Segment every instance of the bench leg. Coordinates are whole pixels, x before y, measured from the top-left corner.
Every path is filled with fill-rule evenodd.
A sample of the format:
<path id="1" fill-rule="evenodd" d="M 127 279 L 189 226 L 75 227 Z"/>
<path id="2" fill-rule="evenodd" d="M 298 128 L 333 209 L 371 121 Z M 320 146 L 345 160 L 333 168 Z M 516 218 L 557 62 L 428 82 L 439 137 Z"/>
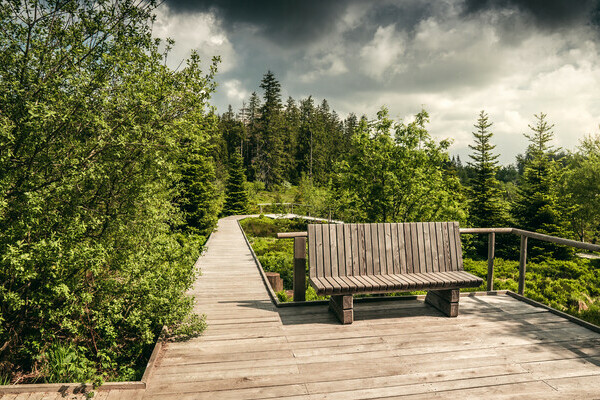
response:
<path id="1" fill-rule="evenodd" d="M 450 289 L 448 290 L 432 290 L 428 291 L 425 300 L 425 302 L 431 305 L 449 317 L 458 317 L 459 299 L 459 289 Z"/>
<path id="2" fill-rule="evenodd" d="M 331 295 L 329 303 L 329 308 L 336 316 L 342 324 L 351 324 L 353 321 L 353 299 L 352 295 Z"/>

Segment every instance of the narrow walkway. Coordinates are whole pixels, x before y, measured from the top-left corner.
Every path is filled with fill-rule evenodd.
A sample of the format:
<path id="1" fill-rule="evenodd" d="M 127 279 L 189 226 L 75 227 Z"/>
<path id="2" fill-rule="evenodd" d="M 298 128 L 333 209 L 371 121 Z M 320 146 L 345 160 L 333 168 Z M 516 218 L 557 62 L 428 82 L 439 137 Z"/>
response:
<path id="1" fill-rule="evenodd" d="M 198 301 L 197 311 L 207 315 L 209 327 L 203 336 L 187 342 L 171 343 L 167 345 L 149 382 L 144 399 L 309 399 L 313 400 L 397 398 L 408 399 L 453 398 L 469 399 L 490 398 L 549 399 L 600 398 L 600 335 L 548 312 L 503 295 L 462 298 L 459 318 L 446 318 L 419 300 L 355 304 L 355 324 L 343 327 L 327 311 L 327 306 L 309 306 L 278 309 L 272 304 L 234 217 L 219 220 L 218 231 L 211 237 L 206 254 L 199 260 L 203 275 L 192 290 Z"/>
<path id="2" fill-rule="evenodd" d="M 393 300 L 376 303 L 355 303 L 355 322 L 351 325 L 340 325 L 323 305 L 277 308 L 271 302 L 234 216 L 219 220 L 218 230 L 210 238 L 207 252 L 198 260 L 203 274 L 197 281 L 192 291 L 197 300 L 197 312 L 207 314 L 208 328 L 204 335 L 189 341 L 165 344 L 144 391 L 100 391 L 96 397 L 103 400 L 134 399 L 154 400 L 249 399 L 316 400 L 337 399 L 428 399 L 435 398 L 462 399 L 600 399 L 600 335 L 540 308 L 534 307 L 505 295 L 462 297 L 458 318 L 446 318 L 420 300 Z M 4 395 L 3 400 L 65 399 L 59 393 Z"/>

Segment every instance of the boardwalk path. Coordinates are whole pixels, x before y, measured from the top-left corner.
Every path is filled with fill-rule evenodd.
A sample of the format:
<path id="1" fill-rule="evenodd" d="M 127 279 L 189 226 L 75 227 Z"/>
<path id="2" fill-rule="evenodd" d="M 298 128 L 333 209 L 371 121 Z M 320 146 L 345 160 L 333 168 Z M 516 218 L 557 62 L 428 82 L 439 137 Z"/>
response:
<path id="1" fill-rule="evenodd" d="M 100 391 L 96 399 L 184 400 L 189 399 L 280 399 L 284 400 L 369 399 L 427 399 L 435 398 L 468 399 L 600 399 L 600 335 L 572 323 L 543 309 L 534 307 L 505 295 L 462 298 L 459 318 L 446 318 L 420 300 L 387 301 L 383 303 L 355 303 L 355 323 L 342 327 L 323 305 L 285 308 L 276 308 L 271 302 L 235 218 L 219 220 L 218 231 L 211 236 L 206 254 L 198 260 L 203 273 L 191 291 L 197 299 L 197 311 L 207 315 L 209 327 L 203 336 L 186 342 L 167 343 L 150 377 L 145 392 Z M 8 395 L 1 399 L 41 399 L 42 393 L 27 395 Z M 49 394 L 48 399 L 59 400 L 62 396 Z"/>
<path id="2" fill-rule="evenodd" d="M 573 324 L 544 310 L 530 306 L 507 296 L 465 298 L 461 299 L 461 315 L 457 318 L 445 318 L 421 301 L 400 301 L 377 304 L 356 304 L 356 322 L 350 326 L 341 326 L 327 311 L 325 305 L 276 309 L 271 302 L 234 217 L 220 219 L 218 230 L 209 240 L 207 253 L 199 260 L 203 275 L 192 290 L 198 301 L 197 311 L 207 315 L 209 327 L 203 336 L 188 342 L 168 344 L 149 382 L 144 399 L 256 399 L 260 398 L 301 399 L 431 398 L 434 390 L 437 397 L 460 398 L 511 398 L 519 392 L 521 399 L 552 398 L 600 398 L 600 335 Z"/>

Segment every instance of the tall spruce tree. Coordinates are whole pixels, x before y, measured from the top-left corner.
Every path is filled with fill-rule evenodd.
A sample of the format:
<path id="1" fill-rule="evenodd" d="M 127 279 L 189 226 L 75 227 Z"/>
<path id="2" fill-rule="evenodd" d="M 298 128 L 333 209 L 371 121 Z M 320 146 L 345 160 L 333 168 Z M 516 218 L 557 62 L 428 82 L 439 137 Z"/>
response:
<path id="1" fill-rule="evenodd" d="M 223 211 L 223 215 L 238 215 L 247 213 L 248 209 L 248 194 L 245 187 L 246 178 L 242 158 L 239 152 L 235 151 L 232 155 L 230 160 L 229 175 L 226 187 L 226 199 Z"/>
<path id="2" fill-rule="evenodd" d="M 474 126 L 477 130 L 473 133 L 475 144 L 468 147 L 474 151 L 468 156 L 473 160 L 467 164 L 474 170 L 474 176 L 470 182 L 470 195 L 469 207 L 471 223 L 477 227 L 497 227 L 503 225 L 507 220 L 506 208 L 503 202 L 501 190 L 496 175 L 499 168 L 497 159 L 500 156 L 492 152 L 496 145 L 491 145 L 491 140 L 493 133 L 488 129 L 494 124 L 489 119 L 487 114 L 482 110 L 479 115 L 477 122 Z"/>
<path id="3" fill-rule="evenodd" d="M 269 189 L 275 185 L 279 184 L 283 181 L 284 169 L 283 157 L 284 149 L 283 141 L 284 129 L 284 123 L 282 109 L 280 84 L 277 80 L 272 72 L 268 71 L 264 76 L 259 87 L 264 90 L 264 103 L 261 109 L 259 143 L 257 155 L 257 168 L 258 178 L 264 182 Z"/>
<path id="4" fill-rule="evenodd" d="M 524 134 L 530 141 L 524 161 L 524 169 L 517 192 L 517 199 L 513 208 L 513 213 L 519 227 L 529 230 L 557 236 L 566 237 L 570 236 L 564 220 L 559 199 L 558 184 L 561 174 L 560 165 L 555 161 L 554 156 L 556 151 L 551 144 L 554 136 L 552 129 L 555 126 L 546 120 L 546 114 L 541 113 L 535 116 L 537 123 L 529 126 L 532 133 Z M 565 258 L 570 256 L 571 252 L 565 248 L 550 244 L 535 243 L 532 247 L 532 256 L 545 256 L 551 253 L 557 258 Z"/>
<path id="5" fill-rule="evenodd" d="M 186 224 L 184 230 L 201 235 L 206 236 L 211 232 L 216 225 L 218 210 L 217 194 L 215 184 L 216 177 L 213 164 L 209 158 L 196 151 L 190 154 L 182 167 L 182 174 L 180 183 L 181 187 L 181 196 L 178 203 L 184 214 Z"/>

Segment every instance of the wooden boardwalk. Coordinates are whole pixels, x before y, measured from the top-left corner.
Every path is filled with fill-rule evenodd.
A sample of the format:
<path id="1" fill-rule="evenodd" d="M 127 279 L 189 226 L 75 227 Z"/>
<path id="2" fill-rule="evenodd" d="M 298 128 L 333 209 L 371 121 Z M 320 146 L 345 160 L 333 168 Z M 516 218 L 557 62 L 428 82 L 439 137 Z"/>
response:
<path id="1" fill-rule="evenodd" d="M 437 398 L 470 399 L 490 398 L 547 399 L 600 399 L 600 335 L 542 309 L 531 306 L 506 295 L 461 298 L 459 318 L 447 318 L 420 300 L 401 300 L 355 304 L 355 323 L 343 326 L 322 305 L 276 308 L 270 300 L 259 273 L 234 217 L 220 219 L 218 229 L 210 239 L 207 252 L 199 261 L 203 274 L 194 285 L 193 293 L 197 299 L 197 312 L 207 314 L 208 328 L 204 335 L 186 342 L 169 343 L 165 346 L 149 379 L 143 399 L 154 400 L 217 399 L 311 399 L 426 399 Z M 124 398 L 113 392 L 101 394 L 102 398 Z"/>

